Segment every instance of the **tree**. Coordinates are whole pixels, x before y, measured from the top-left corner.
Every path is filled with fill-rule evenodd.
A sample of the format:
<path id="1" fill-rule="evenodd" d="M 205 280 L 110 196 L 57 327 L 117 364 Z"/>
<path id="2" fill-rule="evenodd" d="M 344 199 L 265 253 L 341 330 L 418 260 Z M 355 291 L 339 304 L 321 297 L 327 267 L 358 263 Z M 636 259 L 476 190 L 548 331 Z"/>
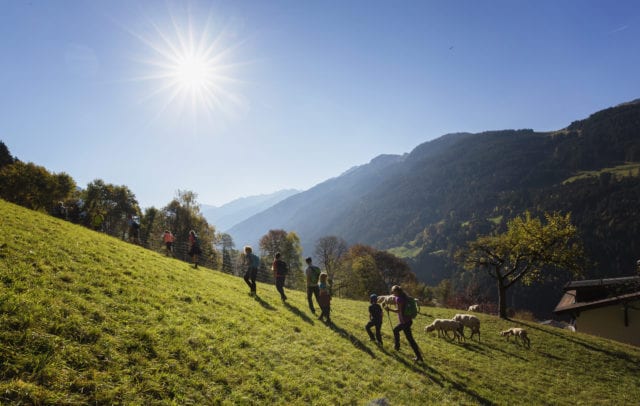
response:
<path id="1" fill-rule="evenodd" d="M 12 164 L 16 161 L 14 157 L 12 157 L 9 150 L 5 144 L 3 143 L 5 142 L 0 141 L 0 169 L 4 167 L 5 166 Z"/>
<path id="2" fill-rule="evenodd" d="M 87 226 L 96 214 L 101 214 L 104 218 L 104 229 L 109 235 L 123 237 L 128 232 L 127 215 L 133 215 L 138 216 L 140 212 L 139 206 L 135 196 L 131 190 L 125 185 L 119 186 L 105 183 L 102 179 L 97 179 L 88 184 L 86 190 L 83 191 L 82 196 L 84 203 L 84 208 L 87 213 Z"/>
<path id="3" fill-rule="evenodd" d="M 233 273 L 235 266 L 234 268 L 233 258 L 237 256 L 234 249 L 235 245 L 231 235 L 227 233 L 220 233 L 217 239 L 218 245 L 221 249 L 222 253 L 222 271 L 228 273 Z"/>
<path id="4" fill-rule="evenodd" d="M 401 259 L 390 253 L 376 249 L 372 247 L 360 244 L 356 244 L 348 249 L 335 270 L 335 290 L 338 295 L 353 298 L 364 299 L 374 292 L 386 294 L 393 284 L 414 286 L 417 281 L 415 275 L 409 269 L 408 264 Z"/>
<path id="5" fill-rule="evenodd" d="M 328 236 L 320 238 L 316 243 L 315 250 L 315 255 L 317 259 L 317 263 L 324 268 L 329 275 L 332 275 L 334 270 L 338 265 L 341 258 L 347 251 L 347 244 L 345 240 L 336 236 Z"/>
<path id="6" fill-rule="evenodd" d="M 302 249 L 300 245 L 300 240 L 298 236 L 295 232 L 287 232 L 281 229 L 271 230 L 261 238 L 259 242 L 262 258 L 266 263 L 271 264 L 276 253 L 280 251 L 283 261 L 287 262 L 289 269 L 289 274 L 286 282 L 289 287 L 297 288 L 301 289 L 304 285 L 304 278 L 302 272 L 302 262 L 301 257 Z"/>
<path id="7" fill-rule="evenodd" d="M 514 218 L 507 223 L 507 230 L 503 233 L 480 237 L 470 242 L 465 250 L 459 253 L 458 259 L 466 269 L 485 271 L 497 281 L 499 314 L 501 318 L 507 319 L 506 304 L 506 290 L 521 280 L 526 285 L 547 277 L 551 277 L 560 270 L 566 270 L 577 275 L 582 269 L 584 258 L 582 244 L 578 239 L 576 227 L 571 224 L 570 214 L 562 215 L 558 213 L 544 214 L 545 222 L 531 216 L 528 211 L 523 216 Z"/>
<path id="8" fill-rule="evenodd" d="M 63 201 L 70 197 L 75 189 L 76 185 L 73 179 L 65 173 L 53 174 L 48 171 L 43 167 L 30 163 L 26 163 L 19 161 L 15 161 L 14 163 L 3 166 L 0 170 L 0 197 L 6 200 L 30 209 L 47 211 L 52 208 L 59 201 Z"/>

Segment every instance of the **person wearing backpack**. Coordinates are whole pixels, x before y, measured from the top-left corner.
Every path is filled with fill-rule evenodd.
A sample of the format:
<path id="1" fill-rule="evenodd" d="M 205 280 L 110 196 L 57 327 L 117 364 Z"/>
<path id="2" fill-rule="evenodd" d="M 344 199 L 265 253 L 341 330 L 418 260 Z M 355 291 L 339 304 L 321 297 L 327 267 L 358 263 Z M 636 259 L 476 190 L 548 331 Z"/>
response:
<path id="1" fill-rule="evenodd" d="M 377 294 L 370 294 L 369 317 L 369 321 L 366 325 L 365 328 L 369 336 L 371 341 L 376 341 L 378 345 L 382 346 L 381 325 L 382 327 L 383 318 L 382 307 L 377 302 L 378 297 Z M 375 327 L 375 336 L 371 329 L 373 327 Z"/>
<path id="2" fill-rule="evenodd" d="M 244 263 L 246 267 L 246 271 L 244 275 L 244 279 L 247 284 L 250 288 L 250 295 L 255 297 L 256 293 L 256 280 L 257 274 L 260 264 L 260 260 L 258 256 L 252 253 L 252 248 L 249 246 L 245 246 L 244 249 L 245 256 Z"/>
<path id="3" fill-rule="evenodd" d="M 394 350 L 399 351 L 400 347 L 400 343 L 399 339 L 400 331 L 404 331 L 406 337 L 415 354 L 414 362 L 424 362 L 419 348 L 412 334 L 411 328 L 413 321 L 413 317 L 415 317 L 415 313 L 412 309 L 416 310 L 415 300 L 409 297 L 400 286 L 394 285 L 391 289 L 391 294 L 396 297 L 396 310 L 385 306 L 386 310 L 398 313 L 399 324 L 393 328 L 394 340 Z M 413 300 L 413 304 L 408 302 Z"/>
<path id="4" fill-rule="evenodd" d="M 312 296 L 315 296 L 316 302 L 318 302 L 319 290 L 318 282 L 321 271 L 317 266 L 312 265 L 312 259 L 313 258 L 309 257 L 305 259 L 307 266 L 305 272 L 307 284 L 307 298 L 309 307 L 312 313 L 315 314 L 315 308 L 313 303 Z"/>
<path id="5" fill-rule="evenodd" d="M 280 295 L 283 302 L 287 301 L 287 298 L 284 292 L 284 287 L 286 276 L 288 272 L 288 266 L 285 262 L 281 260 L 281 252 L 276 252 L 274 260 L 272 264 L 272 271 L 274 272 L 275 284 L 277 290 Z"/>
<path id="6" fill-rule="evenodd" d="M 192 257 L 194 264 L 194 268 L 198 269 L 198 257 L 202 252 L 200 246 L 199 239 L 197 235 L 194 230 L 190 230 L 189 234 L 189 238 L 190 248 L 188 254 Z"/>

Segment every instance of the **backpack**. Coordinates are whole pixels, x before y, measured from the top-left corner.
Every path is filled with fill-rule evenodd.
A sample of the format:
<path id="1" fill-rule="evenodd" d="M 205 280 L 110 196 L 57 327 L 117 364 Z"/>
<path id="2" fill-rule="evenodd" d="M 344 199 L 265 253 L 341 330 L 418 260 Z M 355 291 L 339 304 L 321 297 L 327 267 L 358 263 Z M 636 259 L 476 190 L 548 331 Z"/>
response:
<path id="1" fill-rule="evenodd" d="M 256 255 L 252 253 L 250 255 L 249 253 L 250 265 L 250 266 L 254 268 L 259 269 L 260 265 L 260 258 Z"/>
<path id="2" fill-rule="evenodd" d="M 418 314 L 416 302 L 414 298 L 407 296 L 407 300 L 404 308 L 403 315 L 406 317 L 415 318 Z"/>
<path id="3" fill-rule="evenodd" d="M 320 268 L 316 266 L 311 266 L 311 281 L 314 285 L 318 283 L 321 272 Z"/>
<path id="4" fill-rule="evenodd" d="M 277 260 L 276 263 L 277 270 L 277 274 L 283 276 L 287 275 L 288 271 L 288 269 L 287 265 L 284 261 L 280 260 Z"/>

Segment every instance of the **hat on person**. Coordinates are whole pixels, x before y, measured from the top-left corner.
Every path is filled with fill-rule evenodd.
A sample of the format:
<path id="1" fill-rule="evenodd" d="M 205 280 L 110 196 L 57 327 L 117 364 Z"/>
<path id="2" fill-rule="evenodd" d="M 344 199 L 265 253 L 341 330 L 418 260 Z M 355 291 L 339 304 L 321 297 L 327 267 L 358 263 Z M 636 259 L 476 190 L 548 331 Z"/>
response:
<path id="1" fill-rule="evenodd" d="M 377 301 L 378 295 L 376 294 L 371 294 L 370 297 L 370 301 Z"/>

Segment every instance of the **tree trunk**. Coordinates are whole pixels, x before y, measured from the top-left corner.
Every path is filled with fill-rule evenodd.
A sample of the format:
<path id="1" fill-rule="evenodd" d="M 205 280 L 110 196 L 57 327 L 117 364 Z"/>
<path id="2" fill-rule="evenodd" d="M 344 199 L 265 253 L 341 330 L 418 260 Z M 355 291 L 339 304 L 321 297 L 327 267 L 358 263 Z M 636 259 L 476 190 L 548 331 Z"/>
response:
<path id="1" fill-rule="evenodd" d="M 507 289 L 502 279 L 498 278 L 497 280 L 498 284 L 498 295 L 499 295 L 498 299 L 499 317 L 503 319 L 507 319 L 506 297 L 506 293 Z"/>

